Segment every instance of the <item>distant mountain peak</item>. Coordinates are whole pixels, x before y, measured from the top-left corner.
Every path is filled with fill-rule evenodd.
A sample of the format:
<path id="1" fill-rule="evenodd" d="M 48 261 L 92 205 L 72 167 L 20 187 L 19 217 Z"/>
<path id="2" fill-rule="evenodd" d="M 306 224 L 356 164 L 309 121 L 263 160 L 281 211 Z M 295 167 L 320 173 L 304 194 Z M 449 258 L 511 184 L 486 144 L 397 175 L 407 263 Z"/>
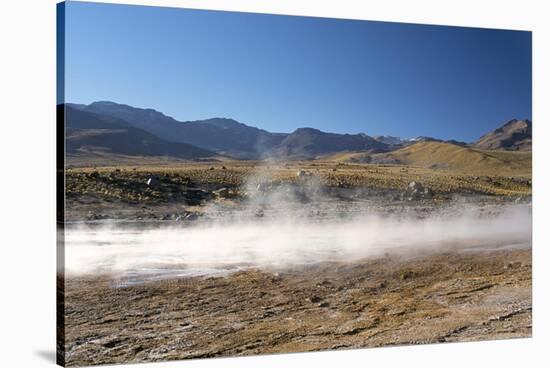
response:
<path id="1" fill-rule="evenodd" d="M 230 118 L 226 118 L 216 117 L 215 118 L 211 118 L 202 120 L 192 121 L 195 123 L 207 124 L 219 127 L 223 129 L 230 129 L 233 127 L 247 127 L 247 125 Z"/>
<path id="2" fill-rule="evenodd" d="M 408 139 L 408 140 L 412 142 L 417 142 L 434 141 L 440 141 L 442 140 L 438 139 L 428 136 L 418 136 Z"/>
<path id="3" fill-rule="evenodd" d="M 303 128 L 299 128 L 285 138 L 273 152 L 274 156 L 304 159 L 312 159 L 327 154 L 344 151 L 355 151 L 378 152 L 386 151 L 389 148 L 387 144 L 377 141 L 365 134 L 341 134 L 324 132 L 314 128 L 307 127 Z"/>
<path id="4" fill-rule="evenodd" d="M 88 106 L 108 105 L 113 105 L 128 106 L 129 108 L 129 105 L 126 105 L 118 103 L 112 101 L 104 100 L 98 100 L 100 101 L 96 101 L 89 104 Z"/>
<path id="5" fill-rule="evenodd" d="M 507 130 L 513 130 L 514 132 L 518 132 L 527 134 L 531 134 L 532 128 L 532 124 L 530 120 L 526 119 L 512 119 L 506 123 L 501 127 L 494 131 L 503 132 Z"/>
<path id="6" fill-rule="evenodd" d="M 308 133 L 322 133 L 322 131 L 318 129 L 310 127 L 300 127 L 302 128 L 297 128 L 293 133 L 293 134 Z"/>
<path id="7" fill-rule="evenodd" d="M 118 103 L 111 101 L 104 100 L 102 101 L 95 101 L 84 107 L 84 111 L 101 112 L 112 115 L 124 120 L 134 119 L 137 117 L 142 118 L 147 118 L 148 120 L 155 119 L 167 119 L 175 121 L 172 117 L 168 116 L 161 112 L 152 108 L 139 108 L 124 104 Z"/>
<path id="8" fill-rule="evenodd" d="M 532 122 L 527 119 L 513 119 L 502 125 L 502 126 L 483 136 L 477 141 L 474 144 L 479 147 L 485 149 L 525 150 L 530 150 L 532 146 Z"/>
<path id="9" fill-rule="evenodd" d="M 389 135 L 382 136 L 378 135 L 380 136 L 374 136 L 373 138 L 378 141 L 389 145 L 390 146 L 394 147 L 399 146 L 405 143 L 406 141 L 398 137 Z M 360 133 L 363 134 L 365 133 Z"/>

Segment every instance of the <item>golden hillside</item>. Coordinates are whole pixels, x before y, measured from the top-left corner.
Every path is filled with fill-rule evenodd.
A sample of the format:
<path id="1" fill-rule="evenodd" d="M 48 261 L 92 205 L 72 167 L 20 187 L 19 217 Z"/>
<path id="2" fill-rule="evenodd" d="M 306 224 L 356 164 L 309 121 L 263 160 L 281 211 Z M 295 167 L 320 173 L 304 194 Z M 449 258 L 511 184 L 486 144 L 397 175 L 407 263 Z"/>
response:
<path id="1" fill-rule="evenodd" d="M 517 151 L 484 150 L 440 142 L 419 142 L 391 152 L 375 154 L 370 154 L 362 152 L 337 154 L 327 158 L 331 160 L 353 162 L 391 164 L 438 169 L 443 169 L 488 175 L 531 175 L 531 162 L 532 156 L 531 152 Z"/>

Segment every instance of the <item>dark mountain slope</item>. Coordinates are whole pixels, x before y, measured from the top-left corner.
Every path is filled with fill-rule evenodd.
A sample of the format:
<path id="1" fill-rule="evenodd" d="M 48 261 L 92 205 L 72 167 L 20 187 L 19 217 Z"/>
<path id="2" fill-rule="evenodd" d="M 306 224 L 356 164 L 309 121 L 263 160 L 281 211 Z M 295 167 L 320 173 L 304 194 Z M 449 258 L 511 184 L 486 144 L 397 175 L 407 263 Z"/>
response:
<path id="1" fill-rule="evenodd" d="M 347 134 L 326 133 L 316 129 L 310 128 L 300 128 L 295 131 L 284 139 L 274 151 L 275 156 L 285 156 L 308 159 L 314 158 L 318 156 L 337 152 L 348 151 L 382 152 L 388 150 L 388 145 L 363 134 L 357 134 L 353 135 Z"/>
<path id="2" fill-rule="evenodd" d="M 508 122 L 501 127 L 481 137 L 475 144 L 478 148 L 497 150 L 505 149 L 506 150 L 514 150 L 527 151 L 532 149 L 532 123 L 528 120 L 519 120 L 515 119 Z"/>
<path id="3" fill-rule="evenodd" d="M 157 137 L 145 131 L 131 126 L 124 120 L 108 116 L 103 116 L 65 106 L 66 136 L 66 153 L 71 154 L 78 153 L 82 154 L 89 153 L 95 153 L 137 156 L 169 156 L 182 159 L 195 159 L 214 156 L 215 153 L 187 144 L 168 142 Z"/>
<path id="4" fill-rule="evenodd" d="M 263 152 L 269 151 L 279 144 L 286 136 L 286 134 L 271 133 L 264 130 L 248 126 L 231 119 L 217 118 L 196 121 L 180 122 L 155 110 L 138 108 L 112 102 L 102 101 L 93 103 L 83 108 L 83 110 L 103 115 L 113 116 L 127 121 L 131 126 L 142 129 L 167 141 L 192 144 L 199 147 L 240 158 L 260 158 Z"/>
<path id="5" fill-rule="evenodd" d="M 100 100 L 89 105 L 69 104 L 67 106 L 76 110 L 92 113 L 106 122 L 122 124 L 127 128 L 139 129 L 141 134 L 146 132 L 155 136 L 166 143 L 184 143 L 210 151 L 240 159 L 257 159 L 272 156 L 291 159 L 311 159 L 326 155 L 349 152 L 358 152 L 371 153 L 392 151 L 419 142 L 440 142 L 468 147 L 466 143 L 453 140 L 445 141 L 428 137 L 419 137 L 409 140 L 403 140 L 396 137 L 381 137 L 373 138 L 364 134 L 340 134 L 323 132 L 313 128 L 300 128 L 290 134 L 284 133 L 273 133 L 226 118 L 214 118 L 202 120 L 181 122 L 152 109 L 137 108 L 127 105 Z M 512 120 L 500 128 L 480 138 L 472 147 L 493 150 L 531 150 L 531 122 L 527 120 Z M 161 147 L 149 144 L 146 148 L 158 151 Z M 146 149 L 142 147 L 137 150 Z"/>

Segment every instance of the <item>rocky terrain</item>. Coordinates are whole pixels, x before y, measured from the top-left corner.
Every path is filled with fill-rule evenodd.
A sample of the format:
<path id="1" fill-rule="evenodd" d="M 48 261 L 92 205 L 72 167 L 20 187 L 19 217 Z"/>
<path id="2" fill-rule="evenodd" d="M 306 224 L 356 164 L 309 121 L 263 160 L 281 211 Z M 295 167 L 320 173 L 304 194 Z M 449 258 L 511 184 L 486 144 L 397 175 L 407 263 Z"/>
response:
<path id="1" fill-rule="evenodd" d="M 97 364 L 130 363 L 179 359 L 357 348 L 409 344 L 421 344 L 526 337 L 532 334 L 531 254 L 530 245 L 522 249 L 495 250 L 472 249 L 459 253 L 446 251 L 402 257 L 389 254 L 381 258 L 360 260 L 349 263 L 325 263 L 304 267 L 276 270 L 251 270 L 224 277 L 179 278 L 129 286 L 119 279 L 104 275 L 68 278 L 63 284 L 65 308 L 65 361 L 68 366 Z"/>
<path id="2" fill-rule="evenodd" d="M 498 176 L 494 175 L 476 175 L 463 172 L 391 165 L 348 164 L 323 161 L 261 164 L 253 162 L 228 161 L 224 162 L 175 164 L 166 166 L 129 166 L 86 168 L 71 168 L 66 171 L 66 198 L 65 217 L 67 221 L 116 219 L 135 220 L 181 220 L 192 214 L 191 218 L 201 216 L 206 205 L 216 204 L 228 207 L 241 205 L 252 199 L 274 192 L 288 193 L 290 200 L 298 200 L 307 203 L 332 199 L 343 203 L 374 206 L 381 210 L 402 207 L 436 207 L 450 203 L 461 197 L 460 201 L 519 202 L 530 201 L 531 189 L 531 175 Z"/>
<path id="3" fill-rule="evenodd" d="M 521 151 L 531 151 L 532 147 L 532 122 L 529 120 L 519 120 L 515 119 L 508 122 L 501 127 L 483 136 L 478 141 L 474 142 L 476 146 L 486 149 L 503 149 Z"/>

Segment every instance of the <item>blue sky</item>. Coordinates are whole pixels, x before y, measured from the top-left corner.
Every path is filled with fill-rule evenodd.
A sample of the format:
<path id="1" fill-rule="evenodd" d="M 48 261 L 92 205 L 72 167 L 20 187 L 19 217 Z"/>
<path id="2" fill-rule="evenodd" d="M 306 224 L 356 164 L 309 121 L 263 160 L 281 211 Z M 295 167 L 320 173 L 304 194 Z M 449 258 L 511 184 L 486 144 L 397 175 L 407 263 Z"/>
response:
<path id="1" fill-rule="evenodd" d="M 215 117 L 226 117 L 271 131 L 290 132 L 299 127 L 314 127 L 325 131 L 408 137 L 424 135 L 446 139 L 473 140 L 513 118 L 531 118 L 531 32 L 299 17 L 91 3 L 68 2 L 66 10 L 66 102 L 85 103 L 101 100 L 108 100 L 140 107 L 153 108 L 179 120 L 194 120 Z"/>

